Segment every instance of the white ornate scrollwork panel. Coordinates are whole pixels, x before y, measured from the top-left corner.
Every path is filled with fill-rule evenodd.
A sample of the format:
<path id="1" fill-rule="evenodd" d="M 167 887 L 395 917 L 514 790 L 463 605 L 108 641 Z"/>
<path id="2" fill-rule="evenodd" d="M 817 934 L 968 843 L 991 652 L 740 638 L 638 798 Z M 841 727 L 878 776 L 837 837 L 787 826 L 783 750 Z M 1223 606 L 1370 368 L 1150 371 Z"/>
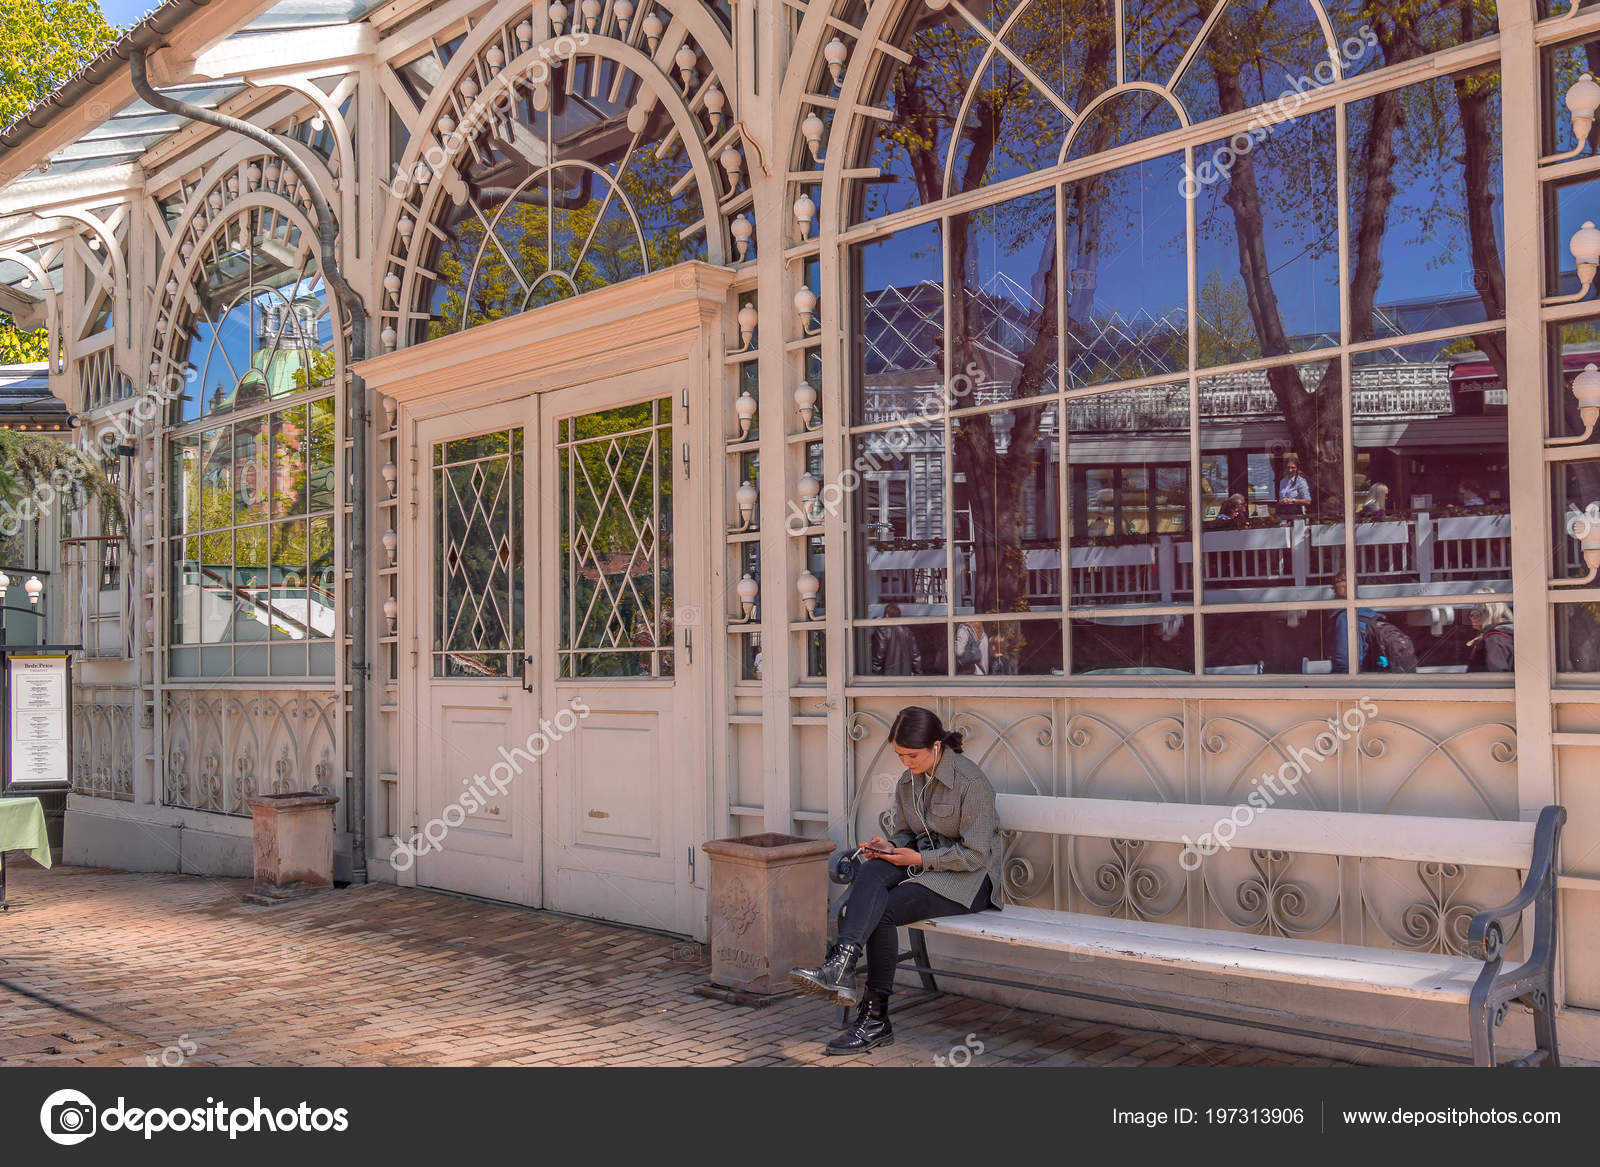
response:
<path id="1" fill-rule="evenodd" d="M 345 796 L 336 728 L 336 697 L 327 693 L 219 689 L 168 691 L 163 702 L 166 745 L 161 799 L 168 805 L 232 815 L 249 816 L 248 798 L 256 794 L 309 791 Z"/>
<path id="2" fill-rule="evenodd" d="M 134 710 L 137 691 L 130 686 L 76 686 L 73 708 L 73 793 L 92 797 L 128 801 L 133 799 L 134 729 Z"/>

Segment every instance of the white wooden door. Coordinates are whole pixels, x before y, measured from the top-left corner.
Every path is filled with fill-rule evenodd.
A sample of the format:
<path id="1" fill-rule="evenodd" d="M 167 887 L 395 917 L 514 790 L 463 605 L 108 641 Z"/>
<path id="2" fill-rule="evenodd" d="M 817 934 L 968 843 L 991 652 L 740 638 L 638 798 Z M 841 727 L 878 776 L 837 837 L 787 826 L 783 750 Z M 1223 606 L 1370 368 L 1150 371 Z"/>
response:
<path id="1" fill-rule="evenodd" d="M 533 556 L 538 520 L 534 510 L 538 439 L 534 398 L 419 422 L 416 448 L 420 539 L 411 594 L 420 600 L 409 615 L 416 620 L 418 719 L 414 734 L 418 813 L 413 846 L 418 884 L 534 906 L 540 905 L 541 758 L 537 743 L 537 695 L 529 637 L 538 586 Z"/>
<path id="2" fill-rule="evenodd" d="M 546 696 L 541 724 L 553 737 L 545 791 L 545 869 L 546 907 L 697 937 L 705 932 L 704 894 L 690 876 L 705 817 L 704 741 L 699 726 L 698 665 L 675 614 L 689 609 L 702 584 L 697 555 L 707 532 L 683 529 L 702 510 L 692 502 L 701 485 L 680 457 L 688 437 L 683 401 L 688 365 L 681 362 L 540 395 L 542 468 L 540 563 L 545 615 L 540 638 L 551 651 L 539 654 Z"/>

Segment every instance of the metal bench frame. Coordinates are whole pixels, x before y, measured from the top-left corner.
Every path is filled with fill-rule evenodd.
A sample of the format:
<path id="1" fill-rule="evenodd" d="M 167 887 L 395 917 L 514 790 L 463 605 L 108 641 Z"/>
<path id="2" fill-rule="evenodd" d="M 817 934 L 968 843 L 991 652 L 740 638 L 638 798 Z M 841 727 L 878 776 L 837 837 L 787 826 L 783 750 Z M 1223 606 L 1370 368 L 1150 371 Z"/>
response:
<path id="1" fill-rule="evenodd" d="M 1470 993 L 1468 1022 L 1472 1057 L 1409 1047 L 1341 1033 L 1308 1029 L 1151 1002 L 1138 1001 L 1138 1007 L 1188 1018 L 1364 1047 L 1388 1052 L 1474 1066 L 1558 1066 L 1555 979 L 1559 912 L 1556 863 L 1560 834 L 1567 817 L 1565 807 L 1554 805 L 1543 808 L 1537 821 L 1531 858 L 1521 891 L 1507 903 L 1475 914 L 1468 931 L 1468 956 L 1485 963 Z M 897 965 L 916 973 L 927 992 L 939 992 L 936 975 L 1126 1007 L 1128 1000 L 1024 980 L 932 967 L 923 930 L 913 925 L 908 930 L 909 950 L 898 954 Z M 1495 1029 L 1503 1023 L 1513 1004 L 1522 1004 L 1533 1012 L 1536 1049 L 1526 1056 L 1502 1063 L 1495 1062 Z M 1509 970 L 1503 970 L 1506 938 L 1502 921 L 1532 908 L 1533 938 L 1526 960 Z M 849 888 L 860 865 L 847 853 L 837 853 L 830 863 L 830 880 Z M 847 906 L 848 892 L 831 907 L 830 922 L 833 935 Z"/>

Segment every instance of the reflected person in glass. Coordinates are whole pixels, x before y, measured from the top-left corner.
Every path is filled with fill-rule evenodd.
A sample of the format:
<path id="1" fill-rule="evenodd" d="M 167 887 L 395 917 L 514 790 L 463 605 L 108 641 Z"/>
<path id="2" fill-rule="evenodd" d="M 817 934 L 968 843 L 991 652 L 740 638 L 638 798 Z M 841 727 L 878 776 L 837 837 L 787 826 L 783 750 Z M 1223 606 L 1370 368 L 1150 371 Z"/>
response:
<path id="1" fill-rule="evenodd" d="M 1308 480 L 1302 475 L 1298 456 L 1291 453 L 1284 458 L 1283 472 L 1278 485 L 1277 509 L 1279 514 L 1288 517 L 1302 517 L 1308 512 L 1311 501 L 1311 494 Z"/>
<path id="2" fill-rule="evenodd" d="M 1342 608 L 1329 613 L 1327 623 L 1328 649 L 1332 673 L 1350 673 L 1347 631 L 1348 621 L 1347 610 Z M 1369 642 L 1369 622 L 1379 617 L 1379 612 L 1370 608 L 1358 608 L 1357 653 L 1358 669 L 1359 662 L 1366 659 Z M 1348 599 L 1349 587 L 1347 574 L 1341 571 L 1332 584 L 1334 592 L 1339 599 Z"/>
<path id="3" fill-rule="evenodd" d="M 908 626 L 876 627 L 871 632 L 871 672 L 878 675 L 897 676 L 917 675 L 922 672 L 921 652 L 914 631 Z M 898 619 L 903 612 L 898 603 L 890 602 L 884 606 L 884 619 Z"/>
<path id="4" fill-rule="evenodd" d="M 1511 604 L 1498 601 L 1487 601 L 1470 609 L 1467 614 L 1468 621 L 1477 634 L 1468 644 L 1467 671 L 1514 672 L 1514 622 Z"/>

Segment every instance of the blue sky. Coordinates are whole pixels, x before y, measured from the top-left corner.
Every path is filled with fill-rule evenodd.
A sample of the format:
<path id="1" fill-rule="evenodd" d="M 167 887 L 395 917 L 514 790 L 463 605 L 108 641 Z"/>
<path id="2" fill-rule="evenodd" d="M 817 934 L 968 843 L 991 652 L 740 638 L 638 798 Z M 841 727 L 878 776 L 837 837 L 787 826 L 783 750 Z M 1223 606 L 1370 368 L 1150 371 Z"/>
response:
<path id="1" fill-rule="evenodd" d="M 125 29 L 133 24 L 141 17 L 156 7 L 159 0 L 100 0 L 100 7 L 107 21 L 111 24 Z"/>

